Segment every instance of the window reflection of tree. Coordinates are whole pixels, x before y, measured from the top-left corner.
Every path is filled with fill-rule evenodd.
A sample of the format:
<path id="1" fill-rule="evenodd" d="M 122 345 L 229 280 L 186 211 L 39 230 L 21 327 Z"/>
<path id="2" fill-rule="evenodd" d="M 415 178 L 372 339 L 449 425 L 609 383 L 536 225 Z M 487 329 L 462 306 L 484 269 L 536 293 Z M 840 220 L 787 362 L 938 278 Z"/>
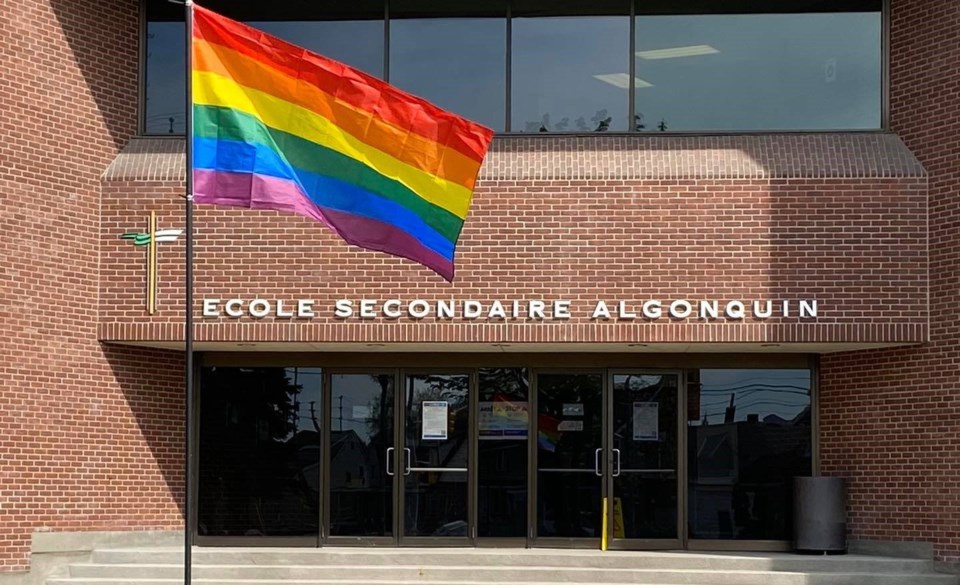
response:
<path id="1" fill-rule="evenodd" d="M 299 419 L 311 417 L 300 413 L 300 394 L 308 392 L 310 397 L 319 399 L 319 386 L 306 388 L 295 380 L 295 369 L 271 368 L 207 368 L 202 375 L 200 442 L 200 483 L 199 529 L 202 534 L 251 535 L 306 534 L 316 532 L 317 491 L 318 479 L 307 475 L 319 473 L 319 435 L 313 424 Z"/>

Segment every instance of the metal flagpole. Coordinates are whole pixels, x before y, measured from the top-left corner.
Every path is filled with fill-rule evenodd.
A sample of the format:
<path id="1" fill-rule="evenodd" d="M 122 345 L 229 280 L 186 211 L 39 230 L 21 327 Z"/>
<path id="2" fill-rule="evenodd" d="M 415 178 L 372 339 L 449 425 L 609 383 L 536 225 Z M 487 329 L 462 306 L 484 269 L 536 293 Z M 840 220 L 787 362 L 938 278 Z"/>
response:
<path id="1" fill-rule="evenodd" d="M 193 62 L 192 45 L 194 18 L 194 7 L 193 0 L 185 0 L 186 85 L 185 154 L 185 229 L 186 233 L 185 278 L 185 427 L 184 538 L 184 585 L 191 585 L 192 559 L 192 533 L 191 526 L 193 493 L 194 489 L 192 447 L 194 431 L 193 416 L 194 395 L 193 374 L 193 190 L 193 140 L 192 69 Z"/>

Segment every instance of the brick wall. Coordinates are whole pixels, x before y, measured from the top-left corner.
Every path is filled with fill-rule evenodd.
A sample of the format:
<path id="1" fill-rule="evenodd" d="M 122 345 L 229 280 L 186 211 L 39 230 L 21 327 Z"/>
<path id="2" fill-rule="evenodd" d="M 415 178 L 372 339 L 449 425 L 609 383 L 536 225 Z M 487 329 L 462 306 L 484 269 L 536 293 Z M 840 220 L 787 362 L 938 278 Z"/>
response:
<path id="1" fill-rule="evenodd" d="M 36 530 L 87 530 L 178 526 L 179 454 L 179 356 L 154 350 L 102 349 L 96 336 L 99 254 L 99 176 L 135 131 L 137 72 L 137 0 L 22 0 L 2 3 L 0 15 L 0 219 L 0 407 L 0 571 L 23 570 L 29 566 L 30 533 Z"/>
<path id="2" fill-rule="evenodd" d="M 450 284 L 412 262 L 348 246 L 317 223 L 289 214 L 196 206 L 196 298 L 277 300 L 314 299 L 318 316 L 312 320 L 200 318 L 198 341 L 402 342 L 406 341 L 475 342 L 920 342 L 926 340 L 926 176 L 896 137 L 826 135 L 810 137 L 709 137 L 499 138 L 481 175 L 473 205 L 458 246 L 456 283 Z M 122 156 L 109 173 L 104 187 L 102 241 L 106 271 L 101 281 L 100 336 L 109 340 L 174 340 L 182 335 L 182 242 L 160 244 L 160 311 L 151 318 L 144 313 L 145 251 L 117 238 L 122 232 L 143 227 L 151 209 L 158 212 L 160 228 L 183 227 L 180 173 L 174 141 L 151 140 L 156 146 Z M 333 317 L 334 302 L 338 299 L 472 299 L 484 302 L 538 299 L 572 301 L 572 320 L 551 323 L 423 320 L 339 320 Z M 590 320 L 595 301 L 622 301 L 690 299 L 745 300 L 818 299 L 820 318 L 798 324 L 797 317 L 731 322 Z"/>
<path id="3" fill-rule="evenodd" d="M 859 537 L 934 540 L 940 560 L 959 558 L 958 508 L 957 444 L 959 322 L 952 312 L 957 288 L 960 122 L 957 69 L 960 8 L 952 1 L 894 1 L 893 125 L 930 171 L 931 289 L 927 291 L 926 234 L 927 177 L 886 137 L 552 139 L 501 140 L 483 179 L 476 207 L 464 235 L 458 283 L 453 287 L 406 261 L 348 248 L 305 219 L 206 208 L 198 213 L 198 294 L 308 296 L 322 302 L 338 296 L 570 297 L 574 300 L 642 296 L 805 296 L 822 298 L 822 323 L 811 329 L 748 325 L 710 329 L 677 325 L 664 331 L 618 324 L 599 333 L 579 322 L 565 328 L 389 328 L 398 338 L 532 340 L 530 331 L 553 331 L 554 339 L 689 340 L 920 340 L 928 336 L 925 301 L 932 294 L 932 342 L 924 349 L 866 353 L 823 359 L 823 468 L 852 477 L 852 532 Z M 135 131 L 137 26 L 136 0 L 21 0 L 0 9 L 0 130 L 0 324 L 6 334 L 0 341 L 0 430 L 0 570 L 27 569 L 31 531 L 179 528 L 182 361 L 175 352 L 100 346 L 97 338 L 178 338 L 179 245 L 161 246 L 160 315 L 143 319 L 143 252 L 116 238 L 122 231 L 141 228 L 150 209 L 159 210 L 162 228 L 178 224 L 179 172 L 160 169 L 153 181 L 119 172 L 99 180 Z M 371 341 L 389 332 L 356 324 L 338 331 L 321 320 L 302 336 Z M 204 328 L 210 338 L 259 338 L 298 334 L 294 329 Z"/>
<path id="4" fill-rule="evenodd" d="M 893 0 L 891 125 L 925 166 L 930 179 L 930 343 L 920 349 L 870 352 L 825 357 L 822 362 L 821 402 L 822 458 L 824 472 L 850 478 L 850 531 L 857 537 L 886 540 L 913 540 L 933 542 L 938 560 L 960 564 L 960 360 L 960 318 L 956 309 L 960 287 L 960 64 L 960 4 L 952 0 Z"/>

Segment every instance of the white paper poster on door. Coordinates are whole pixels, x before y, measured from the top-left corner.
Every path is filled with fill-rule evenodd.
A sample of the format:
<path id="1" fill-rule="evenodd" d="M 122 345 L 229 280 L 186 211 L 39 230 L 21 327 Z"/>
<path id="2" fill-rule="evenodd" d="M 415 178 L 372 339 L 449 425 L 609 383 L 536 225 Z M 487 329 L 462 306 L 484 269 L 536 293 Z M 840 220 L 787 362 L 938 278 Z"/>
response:
<path id="1" fill-rule="evenodd" d="M 658 440 L 658 430 L 659 404 L 656 402 L 633 402 L 633 441 L 654 441 Z"/>
<path id="2" fill-rule="evenodd" d="M 447 440 L 448 436 L 448 402 L 444 401 L 424 401 L 422 404 L 422 440 Z"/>

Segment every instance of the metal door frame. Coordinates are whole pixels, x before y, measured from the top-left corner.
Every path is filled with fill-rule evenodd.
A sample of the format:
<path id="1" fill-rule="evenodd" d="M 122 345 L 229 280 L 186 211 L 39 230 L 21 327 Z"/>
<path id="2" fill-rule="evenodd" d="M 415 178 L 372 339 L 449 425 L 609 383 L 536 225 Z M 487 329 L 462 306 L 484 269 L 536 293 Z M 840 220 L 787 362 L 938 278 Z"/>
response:
<path id="1" fill-rule="evenodd" d="M 530 375 L 530 450 L 528 468 L 529 473 L 528 486 L 528 548 L 559 548 L 600 549 L 601 537 L 589 538 L 541 537 L 537 535 L 538 524 L 537 512 L 538 506 L 538 473 L 539 469 L 538 452 L 539 412 L 539 378 L 540 374 L 555 375 L 575 375 L 592 374 L 600 376 L 601 384 L 601 455 L 609 452 L 607 444 L 606 419 L 608 395 L 607 387 L 608 383 L 607 368 L 530 368 Z M 600 461 L 601 473 L 601 494 L 606 494 L 610 463 L 607 456 L 603 456 Z M 597 504 L 602 506 L 602 501 Z"/>
<path id="2" fill-rule="evenodd" d="M 397 452 L 397 422 L 398 414 L 397 401 L 399 393 L 399 372 L 397 368 L 331 368 L 324 370 L 323 383 L 323 406 L 325 414 L 322 442 L 323 455 L 321 465 L 321 497 L 320 546 L 396 546 L 398 541 L 398 518 L 396 508 L 398 488 L 398 478 L 394 472 L 391 483 L 393 506 L 391 536 L 335 536 L 330 534 L 332 480 L 331 479 L 332 456 L 331 443 L 332 421 L 332 376 L 337 375 L 392 375 L 394 380 L 393 431 L 393 453 L 385 458 L 385 463 L 392 459 L 392 468 L 396 471 L 399 459 Z"/>
<path id="3" fill-rule="evenodd" d="M 474 547 L 476 540 L 476 469 L 477 465 L 475 445 L 477 441 L 476 432 L 477 368 L 471 367 L 458 368 L 454 367 L 415 367 L 417 368 L 399 368 L 398 402 L 394 409 L 396 414 L 395 437 L 397 468 L 394 508 L 396 533 L 396 542 L 398 546 L 459 547 Z M 405 467 L 404 453 L 405 445 L 405 430 L 407 401 L 407 377 L 419 375 L 467 375 L 468 427 L 467 514 L 467 537 L 406 536 L 404 532 L 406 484 L 404 480 L 405 474 L 400 471 Z"/>
<path id="4" fill-rule="evenodd" d="M 604 493 L 607 500 L 608 529 L 607 536 L 609 548 L 619 550 L 661 550 L 686 548 L 686 497 L 686 410 L 687 402 L 684 371 L 672 369 L 628 368 L 608 368 L 606 374 L 609 396 L 607 397 L 604 424 L 606 451 L 608 461 Z M 626 374 L 637 375 L 670 376 L 676 377 L 677 409 L 676 417 L 677 451 L 676 460 L 677 506 L 676 515 L 677 537 L 672 539 L 633 539 L 627 538 L 615 539 L 613 535 L 614 486 L 613 475 L 614 458 L 613 438 L 614 376 Z"/>
<path id="5" fill-rule="evenodd" d="M 535 392 L 532 370 L 526 365 L 512 365 L 508 366 L 491 366 L 491 368 L 518 369 L 526 371 L 527 383 L 527 402 L 528 422 L 526 442 L 528 450 L 527 469 L 527 480 L 524 487 L 527 491 L 526 529 L 523 536 L 504 537 L 500 536 L 483 536 L 479 534 L 479 500 L 480 488 L 479 484 L 480 462 L 479 424 L 480 372 L 487 367 L 470 367 L 471 373 L 475 377 L 471 389 L 471 461 L 476 462 L 470 466 L 471 485 L 473 495 L 471 500 L 473 519 L 472 527 L 473 533 L 472 546 L 479 548 L 530 548 L 530 537 L 531 531 L 529 517 L 530 503 L 532 499 L 530 492 L 530 464 L 529 451 L 531 443 L 535 446 L 535 441 L 532 410 L 533 406 L 531 394 Z"/>

